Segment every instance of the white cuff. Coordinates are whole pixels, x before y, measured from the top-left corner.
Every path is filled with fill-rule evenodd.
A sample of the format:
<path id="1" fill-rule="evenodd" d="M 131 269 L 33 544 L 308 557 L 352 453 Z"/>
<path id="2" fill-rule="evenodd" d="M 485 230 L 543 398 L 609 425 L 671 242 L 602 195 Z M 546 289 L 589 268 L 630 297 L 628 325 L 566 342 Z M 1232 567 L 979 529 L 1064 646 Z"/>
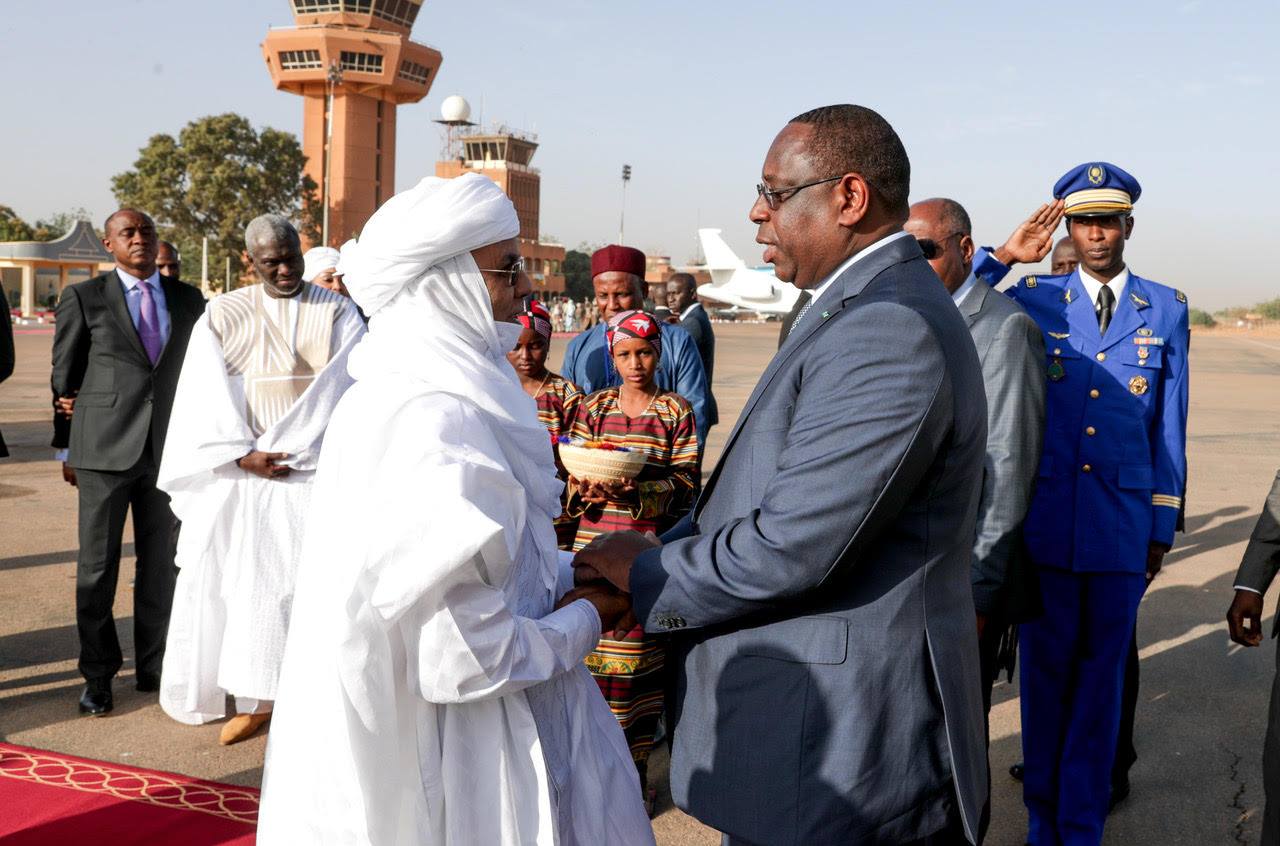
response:
<path id="1" fill-rule="evenodd" d="M 55 451 L 54 461 L 66 462 L 68 460 L 69 448 L 63 448 Z"/>
<path id="2" fill-rule="evenodd" d="M 565 595 L 575 587 L 574 572 L 573 567 L 574 553 L 558 550 L 558 567 L 556 596 L 557 600 Z"/>
<path id="3" fill-rule="evenodd" d="M 1235 590 L 1241 590 L 1251 592 L 1259 595 L 1263 595 L 1263 592 L 1251 587 L 1246 586 L 1242 585 L 1234 585 L 1233 588 Z"/>
<path id="4" fill-rule="evenodd" d="M 598 645 L 601 635 L 602 622 L 594 605 L 586 599 L 578 599 L 542 618 L 540 622 L 551 627 L 564 634 L 570 646 L 570 653 L 579 663 Z"/>

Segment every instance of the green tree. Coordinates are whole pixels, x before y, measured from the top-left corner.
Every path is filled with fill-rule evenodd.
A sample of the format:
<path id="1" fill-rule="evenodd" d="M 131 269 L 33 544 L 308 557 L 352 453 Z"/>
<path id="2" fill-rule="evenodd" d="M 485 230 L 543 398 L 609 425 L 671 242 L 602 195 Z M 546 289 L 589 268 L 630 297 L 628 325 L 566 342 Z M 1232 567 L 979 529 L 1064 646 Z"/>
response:
<path id="1" fill-rule="evenodd" d="M 0 205 L 0 241 L 25 241 L 34 240 L 34 233 L 32 227 L 21 218 L 11 207 Z"/>
<path id="2" fill-rule="evenodd" d="M 578 249 L 568 250 L 562 265 L 563 273 L 565 277 L 566 293 L 575 300 L 591 299 L 595 296 L 591 280 L 590 263 L 590 252 L 582 249 L 583 245 Z"/>
<path id="3" fill-rule="evenodd" d="M 1262 317 L 1263 319 L 1274 320 L 1280 319 L 1280 298 L 1271 300 L 1258 304 L 1251 310 Z"/>
<path id="4" fill-rule="evenodd" d="M 296 136 L 268 127 L 256 132 L 247 118 L 231 113 L 201 118 L 187 124 L 176 138 L 167 134 L 154 135 L 140 152 L 132 170 L 116 175 L 111 184 L 118 204 L 143 209 L 155 219 L 161 238 L 175 242 L 190 269 L 183 274 L 195 281 L 203 236 L 209 238 L 210 278 L 220 283 L 226 260 L 230 261 L 233 283 L 246 271 L 243 232 L 248 223 L 259 214 L 277 213 L 294 220 L 305 240 L 319 240 L 317 184 L 304 173 L 305 157 Z"/>
<path id="5" fill-rule="evenodd" d="M 1210 327 L 1215 326 L 1217 322 L 1213 316 L 1206 311 L 1196 308 L 1189 309 L 1189 324 L 1195 326 Z"/>

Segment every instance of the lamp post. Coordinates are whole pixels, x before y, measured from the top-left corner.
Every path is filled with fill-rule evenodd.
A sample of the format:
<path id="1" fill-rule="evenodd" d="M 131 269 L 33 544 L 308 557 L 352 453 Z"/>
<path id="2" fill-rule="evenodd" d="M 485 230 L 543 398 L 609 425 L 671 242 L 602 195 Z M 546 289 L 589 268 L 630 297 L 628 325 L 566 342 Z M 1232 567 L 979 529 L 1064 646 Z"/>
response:
<path id="1" fill-rule="evenodd" d="M 331 149 L 332 145 L 334 93 L 336 87 L 342 83 L 342 70 L 338 62 L 330 62 L 326 80 L 326 93 L 325 132 L 322 195 L 322 245 L 330 245 L 329 234 Z"/>
<path id="2" fill-rule="evenodd" d="M 622 170 L 622 208 L 620 216 L 620 226 L 618 243 L 621 245 L 625 243 L 624 234 L 625 212 L 625 205 L 626 187 L 631 177 L 631 166 L 628 164 L 624 164 Z"/>

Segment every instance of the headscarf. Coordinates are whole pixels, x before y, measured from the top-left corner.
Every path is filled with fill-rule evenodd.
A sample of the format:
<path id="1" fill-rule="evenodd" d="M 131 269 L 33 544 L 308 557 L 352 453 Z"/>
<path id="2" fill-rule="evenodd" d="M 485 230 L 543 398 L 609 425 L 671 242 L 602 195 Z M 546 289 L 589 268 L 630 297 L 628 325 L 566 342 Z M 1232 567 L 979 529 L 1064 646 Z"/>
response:
<path id="1" fill-rule="evenodd" d="M 391 198 L 367 222 L 358 241 L 350 241 L 343 247 L 342 265 L 350 279 L 346 285 L 356 303 L 369 318 L 407 288 L 420 281 L 432 268 L 443 267 L 449 259 L 457 258 L 472 271 L 476 270 L 469 251 L 518 236 L 519 222 L 509 197 L 491 180 L 474 172 L 451 179 L 425 177 L 418 185 Z M 477 273 L 484 302 L 484 312 L 490 313 L 489 298 Z"/>
<path id="2" fill-rule="evenodd" d="M 524 328 L 532 330 L 549 343 L 552 335 L 551 316 L 543 304 L 536 300 L 531 299 L 526 310 L 517 316 L 517 320 Z"/>
<path id="3" fill-rule="evenodd" d="M 310 249 L 304 255 L 304 264 L 303 281 L 312 282 L 325 271 L 337 268 L 340 257 L 338 249 L 326 246 L 318 246 Z"/>
<path id="4" fill-rule="evenodd" d="M 661 358 L 661 341 L 660 322 L 651 314 L 638 310 L 631 310 L 617 313 L 609 320 L 606 332 L 608 348 L 611 355 L 616 343 L 623 340 L 638 339 L 648 341 L 653 348 L 657 357 Z"/>
<path id="5" fill-rule="evenodd" d="M 514 347 L 520 331 L 518 324 L 494 322 L 490 296 L 470 251 L 517 235 L 519 226 L 513 204 L 493 181 L 476 173 L 449 180 L 429 177 L 389 200 L 367 221 L 359 240 L 344 244 L 342 258 L 352 299 L 370 316 L 369 332 L 350 356 L 349 371 L 357 381 L 387 377 L 395 380 L 391 389 L 401 391 L 407 383 L 406 400 L 429 394 L 447 394 L 472 406 L 493 423 L 483 436 L 496 439 L 515 478 L 526 493 L 531 520 L 540 510 L 548 521 L 561 513 L 560 490 L 549 442 L 532 399 L 524 392 L 505 355 Z M 506 537 L 512 558 L 521 533 Z M 554 560 L 548 578 L 555 579 Z"/>

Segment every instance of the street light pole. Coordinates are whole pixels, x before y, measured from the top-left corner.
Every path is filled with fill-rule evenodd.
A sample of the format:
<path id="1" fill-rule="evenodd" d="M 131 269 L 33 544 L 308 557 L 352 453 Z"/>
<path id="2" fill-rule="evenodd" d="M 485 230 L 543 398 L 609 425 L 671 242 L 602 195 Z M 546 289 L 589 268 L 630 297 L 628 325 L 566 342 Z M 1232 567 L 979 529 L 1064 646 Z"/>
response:
<path id="1" fill-rule="evenodd" d="M 322 198 L 322 234 L 321 243 L 326 246 L 330 246 L 329 233 L 330 197 L 331 146 L 332 142 L 334 91 L 336 86 L 342 84 L 342 71 L 338 62 L 331 62 L 327 76 L 327 87 L 325 122 L 326 120 L 324 151 Z"/>
<path id="2" fill-rule="evenodd" d="M 628 164 L 624 164 L 622 170 L 622 207 L 620 217 L 620 226 L 618 243 L 621 245 L 625 243 L 624 233 L 625 215 L 625 200 L 627 183 L 631 180 L 631 166 Z"/>

